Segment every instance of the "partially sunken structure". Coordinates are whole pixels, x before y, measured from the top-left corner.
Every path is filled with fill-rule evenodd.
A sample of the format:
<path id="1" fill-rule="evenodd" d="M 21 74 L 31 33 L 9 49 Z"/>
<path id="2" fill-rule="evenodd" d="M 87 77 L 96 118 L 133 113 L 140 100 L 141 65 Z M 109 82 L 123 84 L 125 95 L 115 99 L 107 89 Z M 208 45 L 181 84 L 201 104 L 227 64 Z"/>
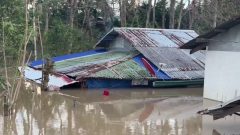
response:
<path id="1" fill-rule="evenodd" d="M 198 34 L 191 30 L 160 29 L 134 28 L 114 28 L 104 36 L 95 46 L 95 50 L 51 58 L 54 62 L 54 71 L 51 78 L 50 76 L 49 87 L 51 85 L 60 87 L 72 84 L 77 83 L 82 87 L 92 88 L 129 87 L 137 86 L 160 87 L 166 85 L 158 85 L 163 83 L 170 82 L 173 87 L 172 82 L 176 81 L 193 82 L 200 79 L 203 79 L 204 73 L 204 65 L 205 55 L 204 51 L 199 51 L 193 54 L 189 54 L 189 50 L 183 49 L 179 49 L 179 47 L 198 36 Z M 39 83 L 41 79 L 41 75 L 40 71 L 42 67 L 42 60 L 31 62 L 25 72 L 26 78 Z M 55 78 L 65 83 L 58 84 L 58 81 L 54 80 Z"/>

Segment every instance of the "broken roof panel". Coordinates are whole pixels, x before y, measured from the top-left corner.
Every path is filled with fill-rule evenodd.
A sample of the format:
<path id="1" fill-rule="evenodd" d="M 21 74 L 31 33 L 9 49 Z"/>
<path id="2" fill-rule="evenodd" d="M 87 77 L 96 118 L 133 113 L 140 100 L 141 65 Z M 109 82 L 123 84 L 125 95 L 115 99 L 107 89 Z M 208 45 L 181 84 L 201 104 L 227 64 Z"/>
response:
<path id="1" fill-rule="evenodd" d="M 76 80 L 80 80 L 86 78 L 96 78 L 117 79 L 151 79 L 156 79 L 158 78 L 154 77 L 151 76 L 146 68 L 138 62 L 136 62 L 134 58 L 139 55 L 139 51 L 109 51 L 105 52 L 104 50 L 104 52 L 85 55 L 83 55 L 76 57 L 64 59 L 59 60 L 59 58 L 56 57 L 55 60 L 54 67 L 54 71 L 55 73 L 59 73 L 75 78 Z M 171 78 L 162 73 L 162 77 L 158 79 L 169 79 Z M 40 68 L 42 64 L 35 64 L 35 68 L 36 67 Z M 154 71 L 157 71 L 156 67 Z M 56 62 L 56 58 L 58 59 Z M 31 63 L 35 63 L 37 62 L 33 62 Z M 60 56 L 63 58 L 65 57 Z M 40 75 L 39 78 L 41 79 Z"/>
<path id="2" fill-rule="evenodd" d="M 146 58 L 141 54 L 136 56 L 131 59 L 113 66 L 97 72 L 93 74 L 90 75 L 90 78 L 100 78 L 119 79 L 130 79 L 128 80 L 135 79 L 160 79 L 167 80 L 172 78 L 168 76 L 168 75 L 160 70 L 153 64 L 149 61 L 148 61 L 151 65 L 156 75 L 156 77 L 152 77 L 148 70 L 145 67 L 142 61 L 142 58 Z"/>
<path id="3" fill-rule="evenodd" d="M 61 74 L 51 74 L 53 75 L 49 75 L 49 79 L 48 86 L 54 86 L 61 87 L 75 83 L 77 82 L 73 80 L 65 75 Z M 41 84 L 42 78 L 42 71 L 34 69 L 29 67 L 25 67 L 24 72 L 24 77 L 29 80 L 33 81 L 39 84 Z M 21 68 L 18 69 L 21 70 Z"/>

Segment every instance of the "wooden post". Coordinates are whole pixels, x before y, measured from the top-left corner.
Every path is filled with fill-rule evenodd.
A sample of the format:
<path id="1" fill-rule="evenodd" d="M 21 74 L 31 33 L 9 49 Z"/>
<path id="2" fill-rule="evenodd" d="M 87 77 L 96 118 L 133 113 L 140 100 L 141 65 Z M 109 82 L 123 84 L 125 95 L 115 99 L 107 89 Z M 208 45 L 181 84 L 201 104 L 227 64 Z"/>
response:
<path id="1" fill-rule="evenodd" d="M 4 110 L 4 116 L 8 116 L 9 114 L 9 102 L 8 97 L 5 93 L 4 98 L 4 102 L 3 106 Z"/>
<path id="2" fill-rule="evenodd" d="M 41 89 L 47 91 L 48 89 L 49 76 L 53 71 L 53 61 L 51 59 L 48 58 L 47 57 L 46 62 L 43 67 L 42 70 L 42 82 Z"/>

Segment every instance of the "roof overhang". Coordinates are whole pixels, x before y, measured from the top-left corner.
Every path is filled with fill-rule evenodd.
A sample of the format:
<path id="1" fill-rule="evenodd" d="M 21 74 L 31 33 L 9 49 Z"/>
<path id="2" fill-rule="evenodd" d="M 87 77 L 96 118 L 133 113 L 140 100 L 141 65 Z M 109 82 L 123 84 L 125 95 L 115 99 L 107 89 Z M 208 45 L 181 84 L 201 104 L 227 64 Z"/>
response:
<path id="1" fill-rule="evenodd" d="M 238 18 L 233 19 L 222 24 L 218 26 L 209 32 L 205 34 L 201 35 L 190 41 L 184 45 L 179 48 L 184 49 L 191 49 L 190 53 L 192 54 L 193 53 L 197 51 L 205 49 L 208 44 L 208 42 L 209 42 L 211 38 L 215 37 L 217 35 L 227 31 L 231 28 L 235 26 L 240 24 L 240 17 L 236 17 Z"/>

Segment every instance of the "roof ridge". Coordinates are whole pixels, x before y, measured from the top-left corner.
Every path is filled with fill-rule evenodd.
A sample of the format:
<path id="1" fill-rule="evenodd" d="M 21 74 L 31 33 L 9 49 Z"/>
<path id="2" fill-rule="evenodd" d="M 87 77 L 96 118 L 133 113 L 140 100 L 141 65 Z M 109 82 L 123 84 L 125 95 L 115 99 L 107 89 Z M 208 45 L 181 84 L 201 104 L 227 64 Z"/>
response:
<path id="1" fill-rule="evenodd" d="M 148 28 L 134 27 L 113 27 L 113 30 L 124 29 L 137 30 L 161 30 L 174 31 L 189 31 L 187 32 L 191 31 L 195 31 L 194 30 L 184 29 L 169 29 L 155 28 Z"/>

